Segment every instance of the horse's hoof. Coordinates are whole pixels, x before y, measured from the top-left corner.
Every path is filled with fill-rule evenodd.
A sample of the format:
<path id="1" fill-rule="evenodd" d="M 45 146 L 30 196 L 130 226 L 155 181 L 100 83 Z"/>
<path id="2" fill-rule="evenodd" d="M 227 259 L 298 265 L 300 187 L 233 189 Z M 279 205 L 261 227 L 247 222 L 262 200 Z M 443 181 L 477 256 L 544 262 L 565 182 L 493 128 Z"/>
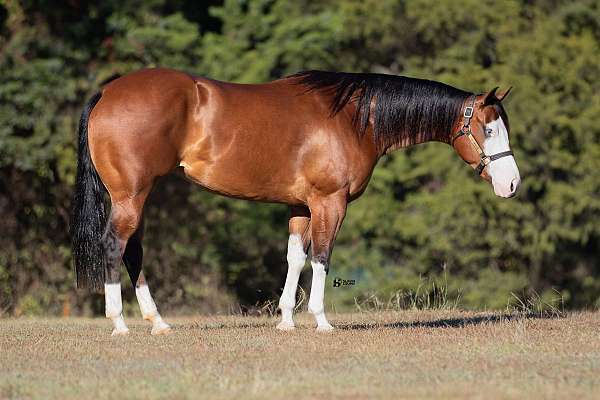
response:
<path id="1" fill-rule="evenodd" d="M 129 329 L 114 329 L 111 334 L 111 336 L 124 336 L 129 334 Z"/>
<path id="2" fill-rule="evenodd" d="M 291 331 L 295 329 L 295 326 L 293 322 L 287 322 L 281 321 L 276 327 L 276 329 L 283 331 Z"/>
<path id="3" fill-rule="evenodd" d="M 167 324 L 166 324 L 161 325 L 156 327 L 153 327 L 151 331 L 151 335 L 157 336 L 160 335 L 166 335 L 172 333 L 172 331 L 171 327 Z"/>
<path id="4" fill-rule="evenodd" d="M 330 332 L 334 330 L 334 328 L 332 325 L 328 324 L 324 325 L 317 326 L 316 330 L 319 332 Z"/>

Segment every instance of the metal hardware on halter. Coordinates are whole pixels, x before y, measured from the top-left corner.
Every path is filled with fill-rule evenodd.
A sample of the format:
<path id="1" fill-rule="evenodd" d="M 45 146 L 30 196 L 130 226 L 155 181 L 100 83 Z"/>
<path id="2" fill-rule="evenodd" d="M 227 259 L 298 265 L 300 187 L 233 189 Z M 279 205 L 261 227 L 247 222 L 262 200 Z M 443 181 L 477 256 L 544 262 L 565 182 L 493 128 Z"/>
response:
<path id="1" fill-rule="evenodd" d="M 479 154 L 480 160 L 479 164 L 474 169 L 480 176 L 486 166 L 490 164 L 491 162 L 506 156 L 513 156 L 513 152 L 509 150 L 504 152 L 497 153 L 489 156 L 485 154 L 483 150 L 472 134 L 470 123 L 474 113 L 474 106 L 476 95 L 471 97 L 470 105 L 466 105 L 463 115 L 463 124 L 460 130 L 454 134 L 451 140 L 451 145 L 453 146 L 455 141 L 462 136 L 467 136 L 474 150 Z"/>
<path id="2" fill-rule="evenodd" d="M 463 117 L 467 118 L 471 118 L 473 116 L 473 112 L 474 108 L 471 106 L 467 106 L 465 109 L 463 116 Z"/>

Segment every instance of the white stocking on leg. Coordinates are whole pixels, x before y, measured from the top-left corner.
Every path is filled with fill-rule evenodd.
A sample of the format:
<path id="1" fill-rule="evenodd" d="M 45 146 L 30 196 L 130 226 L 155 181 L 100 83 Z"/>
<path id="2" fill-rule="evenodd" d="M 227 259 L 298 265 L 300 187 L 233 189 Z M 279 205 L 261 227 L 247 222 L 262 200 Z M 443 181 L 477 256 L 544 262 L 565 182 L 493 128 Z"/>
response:
<path id="1" fill-rule="evenodd" d="M 112 334 L 113 336 L 118 335 L 124 335 L 129 333 L 129 330 L 126 325 L 122 313 L 122 308 L 121 287 L 120 283 L 105 283 L 105 315 L 112 320 L 114 327 Z"/>
<path id="2" fill-rule="evenodd" d="M 293 315 L 293 311 L 296 304 L 296 292 L 301 271 L 304 266 L 306 258 L 306 254 L 304 251 L 302 240 L 300 234 L 290 234 L 288 242 L 288 250 L 287 254 L 288 270 L 284 289 L 280 299 L 279 306 L 282 316 L 281 322 L 277 325 L 277 329 L 284 330 L 289 330 L 294 329 Z"/>
<path id="3" fill-rule="evenodd" d="M 317 323 L 317 331 L 330 331 L 334 329 L 329 323 L 324 312 L 324 294 L 326 275 L 325 266 L 319 262 L 311 261 L 313 272 L 310 296 L 308 307 L 309 312 L 313 314 Z"/>
<path id="4" fill-rule="evenodd" d="M 156 305 L 149 291 L 148 285 L 144 283 L 136 287 L 136 295 L 143 318 L 152 322 L 152 327 L 151 334 L 156 335 L 165 334 L 170 332 L 170 326 L 162 320 L 162 318 L 158 312 Z"/>

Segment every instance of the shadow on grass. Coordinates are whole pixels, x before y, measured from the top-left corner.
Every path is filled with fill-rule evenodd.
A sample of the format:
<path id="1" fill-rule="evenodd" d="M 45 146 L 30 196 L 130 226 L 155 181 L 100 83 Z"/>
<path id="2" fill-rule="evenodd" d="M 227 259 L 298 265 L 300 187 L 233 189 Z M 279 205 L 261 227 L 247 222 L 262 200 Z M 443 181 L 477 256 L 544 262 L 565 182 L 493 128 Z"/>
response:
<path id="1" fill-rule="evenodd" d="M 365 330 L 381 328 L 399 329 L 422 328 L 459 328 L 468 326 L 492 323 L 506 323 L 512 321 L 532 319 L 561 319 L 565 317 L 564 313 L 560 312 L 552 313 L 535 313 L 514 313 L 510 314 L 502 313 L 481 315 L 468 317 L 446 318 L 433 320 L 417 321 L 402 321 L 382 323 L 374 322 L 348 323 L 337 321 L 334 324 L 337 330 Z M 195 330 L 230 329 L 242 329 L 275 328 L 273 320 L 263 320 L 254 322 L 238 322 L 228 323 L 219 321 L 209 322 L 194 322 L 182 324 L 172 324 L 173 328 L 178 331 Z"/>
<path id="2" fill-rule="evenodd" d="M 410 329 L 408 328 L 459 328 L 472 325 L 477 325 L 489 323 L 503 323 L 516 320 L 535 319 L 559 319 L 564 318 L 564 315 L 557 313 L 517 313 L 515 314 L 496 314 L 459 318 L 448 318 L 426 321 L 416 321 L 406 322 L 402 321 L 383 323 L 370 322 L 346 324 L 339 324 L 335 327 L 341 330 L 365 330 L 377 328 Z"/>
<path id="3" fill-rule="evenodd" d="M 207 323 L 189 323 L 181 324 L 175 323 L 170 325 L 176 330 L 180 330 L 182 331 L 189 330 L 201 330 L 224 329 L 244 329 L 267 328 L 274 327 L 272 321 L 264 321 L 258 322 L 254 323 L 223 323 L 219 322 Z"/>

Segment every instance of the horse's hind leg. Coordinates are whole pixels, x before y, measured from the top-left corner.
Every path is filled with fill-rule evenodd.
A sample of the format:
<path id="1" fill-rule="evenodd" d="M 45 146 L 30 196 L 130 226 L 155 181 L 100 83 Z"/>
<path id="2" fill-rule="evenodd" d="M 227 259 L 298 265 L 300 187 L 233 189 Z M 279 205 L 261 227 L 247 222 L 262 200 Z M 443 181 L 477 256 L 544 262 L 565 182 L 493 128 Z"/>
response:
<path id="1" fill-rule="evenodd" d="M 279 306 L 282 316 L 281 322 L 277 325 L 277 329 L 284 330 L 289 330 L 294 329 L 293 315 L 293 311 L 296 304 L 296 292 L 301 271 L 304 267 L 308 249 L 310 242 L 310 214 L 307 208 L 301 207 L 291 207 L 291 216 L 289 220 L 289 235 L 287 255 L 288 269 L 284 289 L 279 302 Z"/>
<path id="2" fill-rule="evenodd" d="M 152 327 L 151 334 L 156 335 L 165 334 L 170 332 L 170 326 L 163 321 L 158 311 L 155 303 L 151 295 L 142 270 L 143 249 L 142 244 L 143 228 L 143 219 L 134 234 L 129 239 L 123 256 L 123 260 L 126 266 L 133 285 L 135 289 L 137 298 L 143 318 L 152 322 Z"/>
<path id="3" fill-rule="evenodd" d="M 122 305 L 120 275 L 120 265 L 129 239 L 137 229 L 140 223 L 144 202 L 150 190 L 149 186 L 148 188 L 139 192 L 133 197 L 126 195 L 116 197 L 111 194 L 111 213 L 104 236 L 103 241 L 107 257 L 105 280 L 105 311 L 106 317 L 112 319 L 114 326 L 113 335 L 123 335 L 129 332 L 122 315 Z"/>

